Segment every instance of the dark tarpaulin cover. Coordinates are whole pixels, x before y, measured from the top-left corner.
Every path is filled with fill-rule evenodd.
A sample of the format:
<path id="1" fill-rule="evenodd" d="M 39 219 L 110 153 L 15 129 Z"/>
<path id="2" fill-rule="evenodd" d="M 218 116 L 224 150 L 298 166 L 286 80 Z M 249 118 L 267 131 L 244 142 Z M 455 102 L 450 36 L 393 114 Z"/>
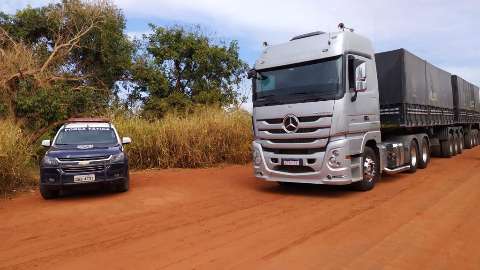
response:
<path id="1" fill-rule="evenodd" d="M 380 99 L 380 104 L 382 105 L 403 104 L 401 103 L 424 105 L 452 109 L 453 107 L 453 97 L 450 73 L 434 66 L 404 49 L 399 49 L 392 51 L 377 53 L 375 56 L 376 61 L 378 78 Z"/>
<path id="2" fill-rule="evenodd" d="M 454 100 L 454 104 L 456 108 L 463 110 L 471 110 L 471 111 L 475 110 L 475 99 L 476 101 L 475 92 L 475 86 L 458 76 L 454 75 L 452 77 L 452 83 Z"/>
<path id="3" fill-rule="evenodd" d="M 474 87 L 475 104 L 475 110 L 476 112 L 480 112 L 480 91 L 479 87 L 475 86 Z"/>

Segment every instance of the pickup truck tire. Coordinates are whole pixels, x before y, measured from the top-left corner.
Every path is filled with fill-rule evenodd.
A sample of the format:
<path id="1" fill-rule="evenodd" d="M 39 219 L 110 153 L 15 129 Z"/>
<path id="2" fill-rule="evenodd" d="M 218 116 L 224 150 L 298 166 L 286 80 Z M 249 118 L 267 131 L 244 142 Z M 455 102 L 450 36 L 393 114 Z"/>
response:
<path id="1" fill-rule="evenodd" d="M 129 175 L 123 182 L 118 184 L 117 187 L 117 192 L 124 193 L 122 192 L 127 192 L 129 189 Z"/>
<path id="2" fill-rule="evenodd" d="M 59 190 L 51 190 L 46 187 L 42 185 L 40 185 L 40 193 L 43 198 L 43 199 L 48 200 L 56 198 L 59 196 Z"/>
<path id="3" fill-rule="evenodd" d="M 420 154 L 420 158 L 418 162 L 418 168 L 423 169 L 425 169 L 430 161 L 430 147 L 427 138 L 423 138 L 422 141 L 420 149 L 421 149 Z"/>
<path id="4" fill-rule="evenodd" d="M 379 158 L 375 150 L 370 147 L 366 146 L 362 155 L 362 171 L 363 179 L 360 181 L 354 183 L 353 186 L 356 190 L 361 191 L 367 191 L 371 190 L 379 179 L 380 175 Z"/>
<path id="5" fill-rule="evenodd" d="M 410 169 L 407 171 L 410 173 L 415 173 L 418 167 L 420 158 L 419 149 L 418 144 L 416 140 L 412 140 L 410 143 L 409 151 L 410 153 Z"/>

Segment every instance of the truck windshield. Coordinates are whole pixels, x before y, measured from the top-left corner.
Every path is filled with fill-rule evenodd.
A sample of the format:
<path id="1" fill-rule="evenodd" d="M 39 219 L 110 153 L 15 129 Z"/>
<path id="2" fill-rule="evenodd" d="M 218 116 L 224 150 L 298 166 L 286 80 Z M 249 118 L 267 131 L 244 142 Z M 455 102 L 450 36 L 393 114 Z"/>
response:
<path id="1" fill-rule="evenodd" d="M 312 62 L 304 63 L 263 70 L 259 70 L 258 78 L 254 80 L 254 104 L 257 106 L 268 105 L 272 103 L 278 104 L 307 102 L 317 100 L 329 100 L 337 98 L 341 94 L 342 84 L 342 56 L 335 57 Z"/>
<path id="2" fill-rule="evenodd" d="M 65 128 L 59 131 L 59 133 L 55 142 L 55 145 L 114 145 L 118 144 L 116 134 L 112 128 L 102 127 L 77 127 L 75 128 Z"/>

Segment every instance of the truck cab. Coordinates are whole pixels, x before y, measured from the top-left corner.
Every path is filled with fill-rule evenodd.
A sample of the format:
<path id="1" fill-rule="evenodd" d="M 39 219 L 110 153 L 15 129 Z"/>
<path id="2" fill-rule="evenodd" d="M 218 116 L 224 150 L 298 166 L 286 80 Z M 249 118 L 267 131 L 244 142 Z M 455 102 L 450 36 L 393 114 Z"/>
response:
<path id="1" fill-rule="evenodd" d="M 266 47 L 249 75 L 253 81 L 253 119 L 255 138 L 253 143 L 254 169 L 256 176 L 269 181 L 340 185 L 357 183 L 361 189 L 371 189 L 381 174 L 380 146 L 381 142 L 379 96 L 374 51 L 371 43 L 368 39 L 349 31 L 341 31 L 332 33 L 316 32 L 296 37 L 284 44 Z"/>
<path id="2" fill-rule="evenodd" d="M 127 137 L 120 138 L 116 129 L 107 119 L 84 119 L 71 119 L 59 129 L 53 141 L 47 140 L 42 140 L 42 145 L 48 149 L 40 163 L 40 191 L 43 198 L 48 199 L 57 197 L 62 190 L 72 187 L 88 185 L 109 185 L 115 187 L 118 192 L 124 192 L 129 190 L 129 177 L 128 158 L 124 150 L 124 145 L 131 143 L 131 139 Z"/>

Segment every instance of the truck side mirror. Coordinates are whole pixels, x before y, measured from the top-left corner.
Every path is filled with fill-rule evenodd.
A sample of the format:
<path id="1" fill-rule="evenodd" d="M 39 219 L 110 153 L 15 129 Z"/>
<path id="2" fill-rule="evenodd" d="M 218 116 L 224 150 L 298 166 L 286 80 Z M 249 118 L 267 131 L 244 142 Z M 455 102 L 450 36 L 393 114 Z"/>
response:
<path id="1" fill-rule="evenodd" d="M 248 71 L 247 74 L 247 79 L 249 79 L 256 78 L 257 76 L 257 71 L 254 69 L 252 69 Z"/>
<path id="2" fill-rule="evenodd" d="M 41 145 L 44 147 L 50 147 L 51 145 L 51 141 L 49 140 L 42 140 Z"/>

